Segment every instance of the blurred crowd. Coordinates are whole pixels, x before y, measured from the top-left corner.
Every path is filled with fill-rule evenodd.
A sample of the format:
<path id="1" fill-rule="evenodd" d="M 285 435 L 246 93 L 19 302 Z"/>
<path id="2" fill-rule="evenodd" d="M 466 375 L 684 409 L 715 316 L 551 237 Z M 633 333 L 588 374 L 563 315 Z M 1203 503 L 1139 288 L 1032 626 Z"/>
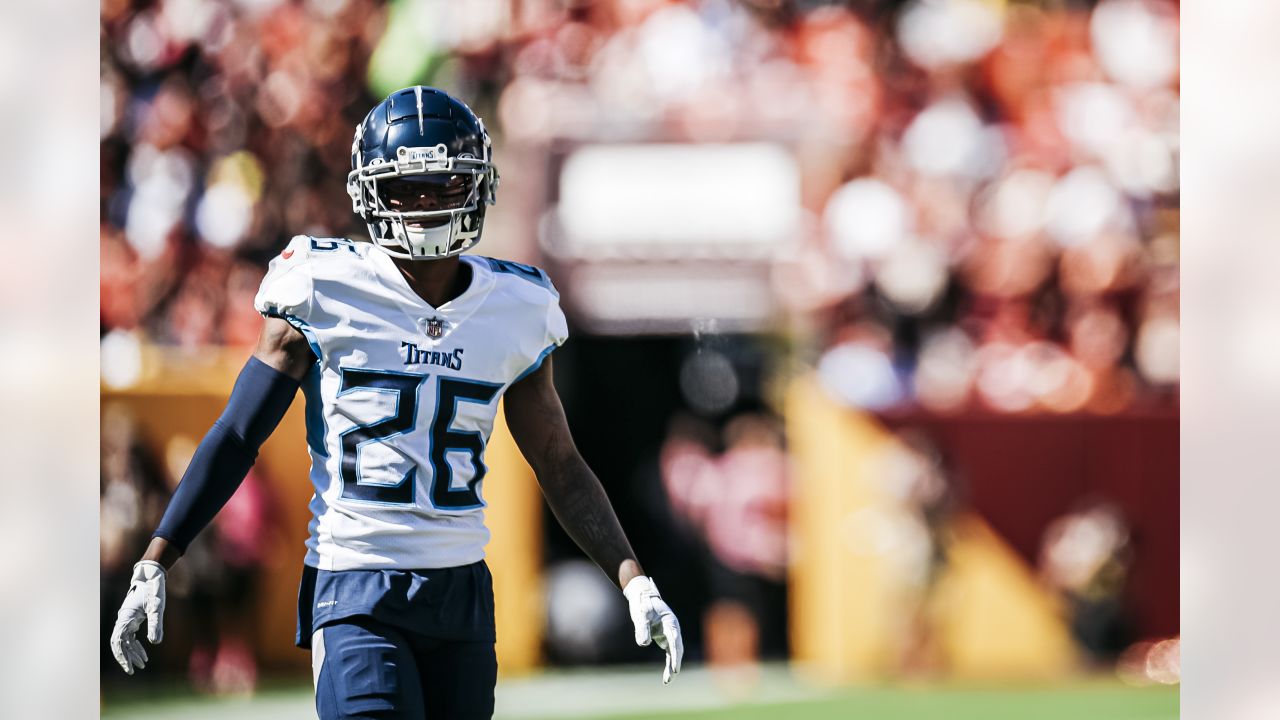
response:
<path id="1" fill-rule="evenodd" d="M 133 379 L 119 360 L 147 342 L 184 348 L 252 345 L 262 322 L 251 303 L 267 264 L 292 234 L 363 236 L 345 191 L 353 128 L 391 90 L 417 83 L 441 86 L 472 104 L 494 134 L 499 168 L 514 149 L 563 143 L 775 141 L 793 150 L 801 173 L 801 223 L 772 270 L 773 291 L 825 388 L 842 403 L 875 411 L 1111 413 L 1177 407 L 1179 374 L 1178 4 L 1170 0 L 846 0 L 394 0 L 103 0 L 101 11 L 101 318 L 104 383 L 124 386 Z M 672 418 L 659 457 L 662 492 L 673 516 L 697 540 L 708 576 L 707 657 L 724 662 L 785 654 L 787 459 L 778 418 L 767 413 L 728 413 L 736 394 L 708 381 L 728 359 L 702 352 L 680 373 L 686 413 Z M 139 555 L 192 448 L 167 448 L 164 461 L 149 455 L 130 417 L 103 410 L 102 517 L 104 618 L 127 585 L 129 563 Z M 1095 508 L 1063 521 L 1045 542 L 1044 577 L 1075 603 L 1081 640 L 1114 651 L 1114 609 L 1127 539 L 1123 521 Z M 270 508 L 263 479 L 254 474 L 192 554 L 174 598 L 213 613 L 201 592 L 250 598 Z M 918 538 L 911 566 L 926 589 L 944 560 L 940 533 L 952 500 L 929 443 L 909 441 L 900 487 Z M 602 577 L 590 566 L 567 564 L 550 571 L 553 658 L 594 662 L 598 638 L 585 637 Z M 170 648 L 198 684 L 224 690 L 254 684 L 252 658 L 232 630 L 250 621 L 211 618 L 192 627 L 209 631 Z M 1098 526 L 1110 530 L 1097 554 L 1081 560 L 1069 553 Z M 531 227 L 548 207 L 522 208 Z"/>
<path id="2" fill-rule="evenodd" d="M 416 82 L 440 85 L 468 100 L 494 129 L 500 161 L 504 147 L 561 141 L 779 141 L 795 149 L 802 170 L 804 221 L 775 271 L 775 290 L 800 327 L 811 331 L 823 382 L 836 397 L 877 410 L 914 402 L 937 412 L 979 406 L 995 411 L 1108 412 L 1176 401 L 1178 377 L 1178 6 L 1161 0 L 1105 0 L 1101 2 L 718 0 L 402 0 L 386 4 L 363 0 L 105 0 L 102 9 L 102 333 L 114 336 L 185 346 L 252 343 L 259 324 L 250 301 L 270 256 L 293 234 L 362 234 L 343 189 L 352 130 L 371 104 L 391 89 Z"/>

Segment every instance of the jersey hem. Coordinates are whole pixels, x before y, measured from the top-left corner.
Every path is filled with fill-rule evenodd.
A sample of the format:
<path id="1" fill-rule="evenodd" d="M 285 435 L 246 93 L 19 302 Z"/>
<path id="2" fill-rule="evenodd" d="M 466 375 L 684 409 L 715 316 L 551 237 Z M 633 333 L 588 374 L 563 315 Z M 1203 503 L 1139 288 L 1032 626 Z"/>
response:
<path id="1" fill-rule="evenodd" d="M 467 556 L 447 564 L 432 565 L 428 564 L 409 564 L 393 562 L 385 564 L 365 564 L 339 567 L 333 566 L 325 568 L 324 560 L 329 559 L 332 566 L 332 558 L 328 558 L 309 548 L 303 562 L 303 566 L 327 572 L 370 571 L 391 570 L 408 572 L 434 570 L 440 570 L 471 565 L 485 560 L 487 555 L 483 550 L 476 556 Z"/>

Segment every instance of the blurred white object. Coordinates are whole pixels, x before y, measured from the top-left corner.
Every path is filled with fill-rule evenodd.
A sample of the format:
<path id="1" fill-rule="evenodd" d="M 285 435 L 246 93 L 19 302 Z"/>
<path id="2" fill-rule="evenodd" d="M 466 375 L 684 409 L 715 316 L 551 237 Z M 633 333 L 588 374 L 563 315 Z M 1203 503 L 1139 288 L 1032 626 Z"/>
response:
<path id="1" fill-rule="evenodd" d="M 998 237 L 1013 240 L 1029 238 L 1041 230 L 1045 219 L 1045 207 L 1055 182 L 1053 175 L 1037 170 L 1023 169 L 1013 171 L 985 191 L 979 199 L 976 223 L 982 231 Z"/>
<path id="2" fill-rule="evenodd" d="M 1068 85 L 1054 91 L 1054 104 L 1058 127 L 1076 148 L 1101 161 L 1126 191 L 1138 197 L 1147 197 L 1153 192 L 1168 192 L 1177 188 L 1177 133 L 1152 128 L 1169 122 L 1145 102 L 1141 118 L 1137 107 L 1126 92 L 1116 85 L 1098 82 L 1082 82 Z"/>
<path id="3" fill-rule="evenodd" d="M 1060 346 L 1054 343 L 1040 341 L 1028 344 L 1022 351 L 1028 358 L 1033 368 L 1028 387 L 1039 406 L 1055 412 L 1072 412 L 1080 409 L 1088 399 L 1093 386 L 1088 374 L 1080 363 Z"/>
<path id="4" fill-rule="evenodd" d="M 820 383 L 839 401 L 852 406 L 875 410 L 892 406 L 902 398 L 902 390 L 890 358 L 884 352 L 861 343 L 847 342 L 838 345 L 827 351 L 819 361 L 817 369 Z"/>
<path id="5" fill-rule="evenodd" d="M 164 251 L 169 233 L 182 218 L 187 198 L 193 184 L 194 174 L 194 161 L 189 152 L 179 148 L 172 148 L 162 151 L 148 144 L 135 146 L 125 171 L 133 190 L 128 207 L 125 226 L 126 239 L 143 259 L 154 259 Z"/>
<path id="6" fill-rule="evenodd" d="M 955 327 L 948 328 L 928 335 L 923 342 L 914 378 L 915 394 L 923 406 L 936 411 L 945 411 L 959 409 L 968 398 L 977 366 L 974 344 L 963 331 Z"/>
<path id="7" fill-rule="evenodd" d="M 978 352 L 979 369 L 977 379 L 977 387 L 982 397 L 991 407 L 1004 412 L 1020 412 L 1029 409 L 1033 402 L 1030 388 L 1035 371 L 1031 357 L 1020 348 L 1000 341 L 982 346 Z"/>
<path id="8" fill-rule="evenodd" d="M 883 181 L 873 178 L 858 178 L 847 183 L 835 191 L 828 200 L 823 216 L 824 224 L 836 251 L 843 257 L 850 260 L 882 257 L 911 231 L 913 218 L 907 205 L 899 193 Z"/>
<path id="9" fill-rule="evenodd" d="M 564 284 L 566 302 L 589 331 L 611 333 L 684 332 L 695 318 L 715 319 L 729 332 L 758 330 L 772 317 L 778 300 L 771 291 L 772 262 L 792 254 L 808 217 L 800 205 L 800 173 L 794 154 L 776 143 L 688 144 L 590 144 L 573 149 L 564 161 L 559 180 L 558 204 L 543 216 L 538 232 L 546 254 L 573 268 Z"/>
<path id="10" fill-rule="evenodd" d="M 948 279 L 946 258 L 937 245 L 916 239 L 912 239 L 895 247 L 876 271 L 876 284 L 898 311 L 909 315 L 920 314 L 930 309 L 941 296 Z"/>
<path id="11" fill-rule="evenodd" d="M 1148 381 L 1158 384 L 1171 384 L 1179 382 L 1179 343 L 1180 335 L 1178 318 L 1170 315 L 1161 315 L 1149 318 L 1143 322 L 1137 333 L 1135 353 L 1138 370 Z"/>
<path id="12" fill-rule="evenodd" d="M 201 238 L 213 246 L 223 248 L 233 247 L 243 239 L 249 230 L 253 218 L 254 204 L 248 193 L 238 184 L 231 182 L 220 182 L 209 187 L 199 202 L 196 213 L 195 224 Z"/>
<path id="13" fill-rule="evenodd" d="M 585 560 L 572 560 L 558 563 L 548 569 L 545 576 L 547 619 L 547 641 L 559 656 L 582 662 L 595 662 L 603 656 L 605 640 L 611 625 L 622 619 L 624 610 L 623 599 L 609 580 L 593 563 Z"/>
<path id="14" fill-rule="evenodd" d="M 177 192 L 172 187 L 161 182 L 149 182 L 137 189 L 130 199 L 125 223 L 126 239 L 143 260 L 154 259 L 163 253 L 169 233 L 180 220 L 185 195 Z"/>
<path id="15" fill-rule="evenodd" d="M 165 0 L 161 6 L 160 17 L 175 39 L 184 42 L 193 42 L 205 37 L 219 12 L 218 3 L 212 0 Z"/>
<path id="16" fill-rule="evenodd" d="M 1054 91 L 1054 102 L 1058 126 L 1063 133 L 1074 145 L 1096 157 L 1104 158 L 1116 150 L 1125 139 L 1125 134 L 1135 126 L 1136 116 L 1132 103 L 1116 86 L 1104 83 L 1090 82 L 1067 85 Z"/>
<path id="17" fill-rule="evenodd" d="M 1172 82 L 1178 71 L 1178 31 L 1176 10 L 1168 5 L 1147 0 L 1107 0 L 1098 5 L 1091 18 L 1090 32 L 1095 52 L 1107 73 L 1120 82 L 1135 88 L 1148 89 L 1163 86 Z"/>
<path id="18" fill-rule="evenodd" d="M 1045 531 L 1041 561 L 1041 569 L 1056 587 L 1082 594 L 1095 579 L 1100 570 L 1118 554 L 1129 542 L 1129 534 L 1125 521 L 1116 509 L 1106 504 L 1057 518 Z"/>
<path id="19" fill-rule="evenodd" d="M 120 49 L 123 60 L 128 63 L 145 72 L 153 70 L 159 65 L 169 39 L 165 32 L 165 26 L 160 17 L 159 13 L 153 10 L 144 10 L 133 17 L 125 33 L 123 45 Z"/>
<path id="20" fill-rule="evenodd" d="M 997 4 L 975 0 L 915 0 L 903 13 L 898 24 L 898 39 L 907 55 L 916 63 L 926 68 L 935 68 L 949 64 L 970 62 L 982 56 L 999 42 L 1003 29 L 1003 19 Z"/>
<path id="21" fill-rule="evenodd" d="M 100 81 L 100 100 L 99 104 L 100 112 L 100 139 L 104 139 L 115 130 L 122 113 L 124 102 L 125 93 L 118 75 L 113 72 L 104 72 Z"/>
<path id="22" fill-rule="evenodd" d="M 1061 246 L 1068 247 L 1083 244 L 1103 231 L 1117 218 L 1121 207 L 1121 196 L 1102 170 L 1095 167 L 1083 166 L 1075 169 L 1059 180 L 1051 192 L 1045 207 L 1045 224 L 1051 237 Z"/>
<path id="23" fill-rule="evenodd" d="M 1108 170 L 1126 192 L 1136 197 L 1147 197 L 1153 193 L 1167 193 L 1177 190 L 1179 186 L 1177 148 L 1176 137 L 1135 127 L 1122 137 L 1112 152 L 1103 158 Z"/>
<path id="24" fill-rule="evenodd" d="M 560 179 L 558 219 L 563 234 L 550 239 L 553 254 L 584 259 L 626 256 L 643 258 L 678 257 L 721 251 L 735 258 L 774 256 L 793 238 L 800 215 L 800 175 L 794 156 L 781 145 L 759 143 L 711 145 L 592 145 L 577 149 L 567 158 Z"/>
<path id="25" fill-rule="evenodd" d="M 670 4 L 650 15 L 638 31 L 638 50 L 655 94 L 666 101 L 688 99 L 709 83 L 727 75 L 730 65 L 730 51 L 723 38 L 704 24 L 698 14 L 683 4 Z"/>
<path id="26" fill-rule="evenodd" d="M 1127 684 L 1141 687 L 1156 684 L 1174 685 L 1180 683 L 1180 636 L 1154 642 L 1150 641 L 1142 641 L 1135 643 L 1124 651 L 1118 660 L 1116 671 L 1119 678 Z M 1256 710 L 1241 717 L 1271 718 L 1275 713 L 1266 709 Z M 1223 717 L 1234 717 L 1228 714 Z"/>
<path id="27" fill-rule="evenodd" d="M 903 149 L 910 164 L 925 175 L 942 176 L 980 177 L 999 166 L 998 160 L 1003 154 L 998 133 L 985 128 L 978 116 L 966 101 L 955 97 L 933 103 L 917 115 L 908 127 L 903 137 Z"/>
<path id="28" fill-rule="evenodd" d="M 116 329 L 109 332 L 102 338 L 100 348 L 100 371 L 102 383 L 117 390 L 133 386 L 141 377 L 143 363 L 141 342 L 136 334 L 122 329 Z"/>
<path id="29" fill-rule="evenodd" d="M 1148 655 L 1146 664 L 1147 676 L 1157 683 L 1169 685 L 1180 683 L 1180 636 L 1160 641 L 1155 643 Z"/>

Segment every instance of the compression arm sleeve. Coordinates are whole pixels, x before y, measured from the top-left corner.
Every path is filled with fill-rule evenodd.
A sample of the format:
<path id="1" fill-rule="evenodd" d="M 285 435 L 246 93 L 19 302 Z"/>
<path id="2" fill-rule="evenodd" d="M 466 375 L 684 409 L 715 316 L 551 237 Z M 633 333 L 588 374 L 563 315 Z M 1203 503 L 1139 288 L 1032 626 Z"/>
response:
<path id="1" fill-rule="evenodd" d="M 297 380 L 251 356 L 238 377 L 225 410 L 200 443 L 153 536 L 167 539 L 185 553 L 188 545 L 234 494 L 254 463 L 260 446 L 277 426 L 290 405 L 300 384 Z"/>

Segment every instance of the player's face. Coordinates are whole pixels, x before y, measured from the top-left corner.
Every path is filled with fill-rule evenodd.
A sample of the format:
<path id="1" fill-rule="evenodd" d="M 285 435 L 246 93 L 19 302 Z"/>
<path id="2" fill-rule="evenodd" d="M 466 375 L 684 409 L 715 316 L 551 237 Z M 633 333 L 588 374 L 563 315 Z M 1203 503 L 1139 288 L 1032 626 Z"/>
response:
<path id="1" fill-rule="evenodd" d="M 430 174 L 432 175 L 401 177 L 381 183 L 379 191 L 388 210 L 400 212 L 415 212 L 460 209 L 469 201 L 472 179 L 471 175 L 455 174 Z M 450 218 L 446 215 L 433 218 L 422 218 L 406 221 L 409 226 L 425 228 L 437 227 L 446 224 Z"/>

